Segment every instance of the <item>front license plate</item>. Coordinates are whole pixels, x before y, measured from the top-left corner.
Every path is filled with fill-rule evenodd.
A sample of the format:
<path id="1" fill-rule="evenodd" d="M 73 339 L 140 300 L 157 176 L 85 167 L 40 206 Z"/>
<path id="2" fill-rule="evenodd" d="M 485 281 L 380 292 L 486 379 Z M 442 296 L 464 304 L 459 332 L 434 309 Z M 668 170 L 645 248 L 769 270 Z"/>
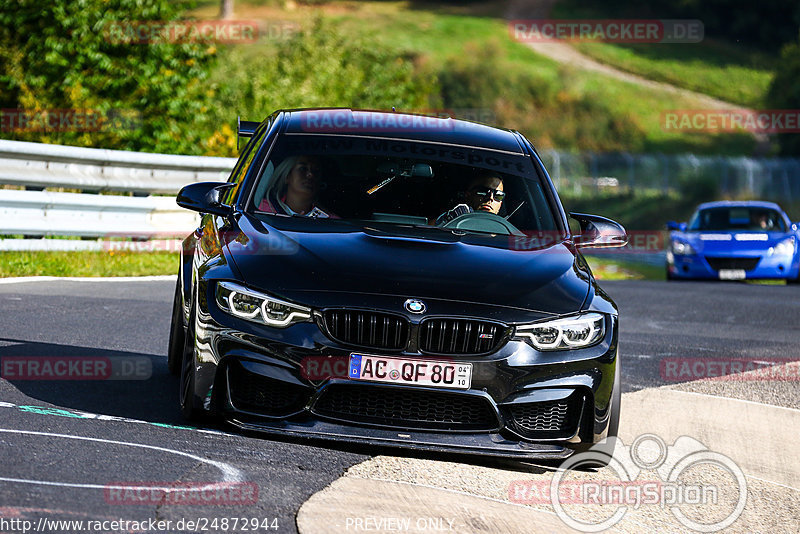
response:
<path id="1" fill-rule="evenodd" d="M 359 354 L 351 354 L 349 368 L 349 378 L 353 380 L 362 380 L 403 384 L 412 384 L 433 387 L 463 389 L 469 389 L 471 385 L 472 363 L 462 363 L 394 358 L 383 357 Z"/>
<path id="2" fill-rule="evenodd" d="M 724 280 L 741 280 L 746 278 L 745 270 L 741 269 L 723 269 L 718 272 L 719 279 Z"/>

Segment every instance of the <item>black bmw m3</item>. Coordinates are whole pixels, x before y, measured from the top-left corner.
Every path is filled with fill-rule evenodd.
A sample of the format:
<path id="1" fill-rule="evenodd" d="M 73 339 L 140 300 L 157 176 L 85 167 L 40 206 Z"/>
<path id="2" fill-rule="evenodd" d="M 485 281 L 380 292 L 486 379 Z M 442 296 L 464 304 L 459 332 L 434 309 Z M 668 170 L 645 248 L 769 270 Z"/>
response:
<path id="1" fill-rule="evenodd" d="M 314 109 L 277 111 L 261 123 L 240 122 L 239 134 L 250 138 L 227 183 L 195 183 L 183 188 L 177 204 L 202 213 L 201 224 L 184 242 L 174 303 L 169 348 L 169 369 L 180 376 L 179 400 L 184 415 L 193 420 L 216 414 L 239 428 L 276 434 L 527 459 L 562 459 L 617 433 L 620 396 L 617 306 L 598 286 L 578 248 L 625 245 L 627 235 L 620 225 L 598 216 L 571 213 L 581 231 L 571 231 L 568 218 L 537 152 L 521 134 L 465 121 L 390 112 Z"/>

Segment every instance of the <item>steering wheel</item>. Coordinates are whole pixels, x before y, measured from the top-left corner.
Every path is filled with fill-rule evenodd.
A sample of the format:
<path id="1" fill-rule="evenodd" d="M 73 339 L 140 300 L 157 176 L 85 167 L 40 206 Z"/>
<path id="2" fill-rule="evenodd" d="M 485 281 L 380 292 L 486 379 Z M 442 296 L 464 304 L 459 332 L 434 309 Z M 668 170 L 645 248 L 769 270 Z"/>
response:
<path id="1" fill-rule="evenodd" d="M 525 236 L 522 232 L 504 218 L 492 213 L 481 211 L 476 211 L 460 215 L 444 224 L 441 228 L 481 232 L 508 235 Z"/>

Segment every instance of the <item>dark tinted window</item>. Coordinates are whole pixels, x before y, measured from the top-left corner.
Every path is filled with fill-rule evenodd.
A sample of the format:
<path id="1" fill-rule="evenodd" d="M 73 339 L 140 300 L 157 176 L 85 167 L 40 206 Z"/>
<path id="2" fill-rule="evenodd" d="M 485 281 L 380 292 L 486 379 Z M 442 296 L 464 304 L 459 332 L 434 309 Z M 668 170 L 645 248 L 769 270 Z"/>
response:
<path id="1" fill-rule="evenodd" d="M 784 220 L 780 213 L 772 209 L 743 206 L 733 206 L 731 207 L 718 207 L 701 210 L 695 213 L 689 224 L 689 230 L 696 231 L 723 231 L 728 230 L 751 231 L 786 231 Z"/>
<path id="2" fill-rule="evenodd" d="M 461 205 L 449 219 L 469 211 L 475 215 L 460 218 L 456 228 L 472 233 L 513 234 L 557 230 L 557 225 L 543 185 L 528 155 L 450 145 L 402 140 L 326 135 L 289 134 L 280 138 L 270 155 L 263 174 L 255 187 L 251 210 L 259 213 L 283 215 L 307 215 L 333 219 L 368 221 L 436 228 L 444 226 L 442 216 Z M 305 187 L 314 189 L 311 212 L 308 203 L 291 205 Z"/>

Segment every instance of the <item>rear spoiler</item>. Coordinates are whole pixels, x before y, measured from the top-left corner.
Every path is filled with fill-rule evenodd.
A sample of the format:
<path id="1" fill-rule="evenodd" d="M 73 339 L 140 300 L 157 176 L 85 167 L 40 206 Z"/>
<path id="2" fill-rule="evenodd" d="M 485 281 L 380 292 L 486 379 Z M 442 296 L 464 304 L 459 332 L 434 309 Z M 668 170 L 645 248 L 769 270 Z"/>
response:
<path id="1" fill-rule="evenodd" d="M 245 121 L 241 120 L 241 118 L 237 116 L 237 151 L 239 148 L 239 138 L 244 137 L 249 138 L 253 136 L 257 128 L 261 123 L 254 121 Z"/>

